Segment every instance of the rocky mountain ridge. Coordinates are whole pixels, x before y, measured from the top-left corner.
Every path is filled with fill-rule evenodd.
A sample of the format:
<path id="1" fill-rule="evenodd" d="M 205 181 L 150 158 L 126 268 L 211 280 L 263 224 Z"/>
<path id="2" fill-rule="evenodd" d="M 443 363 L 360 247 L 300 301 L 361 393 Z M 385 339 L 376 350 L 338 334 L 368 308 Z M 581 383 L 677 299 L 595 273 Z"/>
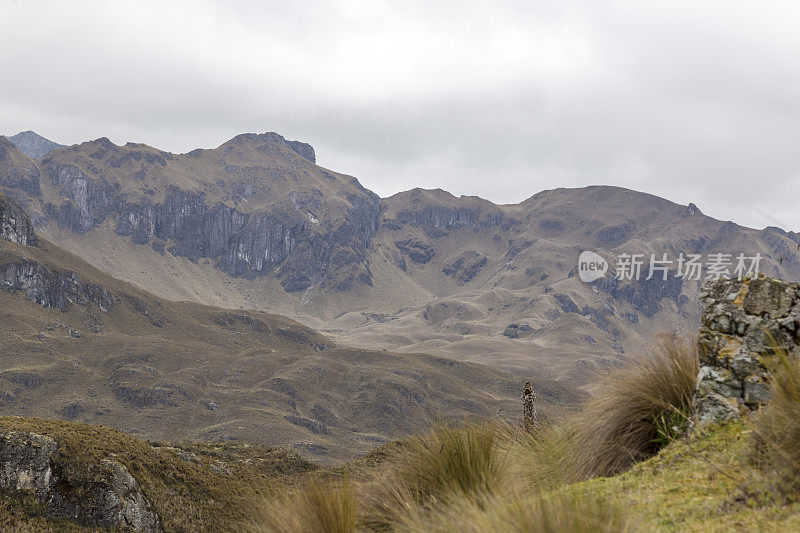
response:
<path id="1" fill-rule="evenodd" d="M 655 196 L 616 187 L 599 186 L 544 191 L 516 205 L 497 205 L 478 197 L 456 197 L 445 191 L 415 189 L 380 199 L 353 178 L 316 166 L 313 147 L 271 133 L 239 135 L 215 149 L 172 154 L 139 144 L 115 145 L 105 138 L 52 152 L 39 161 L 32 160 L 0 138 L 0 188 L 20 202 L 43 234 L 105 270 L 172 299 L 272 311 L 291 316 L 349 345 L 428 353 L 497 365 L 521 374 L 588 382 L 597 370 L 618 364 L 628 352 L 645 348 L 653 334 L 663 329 L 691 332 L 697 328 L 701 310 L 696 298 L 699 282 L 680 279 L 673 264 L 668 279 L 618 280 L 612 268 L 604 278 L 588 285 L 577 278 L 577 259 L 582 250 L 594 250 L 613 264 L 619 254 L 668 255 L 674 260 L 681 254 L 761 254 L 763 273 L 787 279 L 800 279 L 800 234 L 772 227 L 759 231 L 706 217 L 696 205 L 681 206 Z"/>
<path id="2" fill-rule="evenodd" d="M 371 284 L 371 274 L 363 253 L 376 229 L 380 209 L 378 197 L 361 186 L 354 178 L 335 174 L 316 167 L 313 147 L 302 142 L 288 141 L 276 133 L 239 135 L 215 150 L 199 150 L 177 155 L 130 143 L 119 147 L 104 138 L 50 153 L 40 161 L 24 160 L 9 140 L 0 140 L 0 150 L 23 163 L 12 164 L 2 180 L 2 190 L 22 203 L 40 226 L 52 222 L 78 233 L 86 233 L 109 221 L 117 234 L 140 245 L 149 244 L 158 252 L 164 251 L 196 261 L 201 258 L 212 259 L 220 270 L 234 276 L 253 277 L 272 273 L 285 262 L 278 272 L 287 291 L 300 291 L 317 284 L 345 291 L 355 282 Z"/>

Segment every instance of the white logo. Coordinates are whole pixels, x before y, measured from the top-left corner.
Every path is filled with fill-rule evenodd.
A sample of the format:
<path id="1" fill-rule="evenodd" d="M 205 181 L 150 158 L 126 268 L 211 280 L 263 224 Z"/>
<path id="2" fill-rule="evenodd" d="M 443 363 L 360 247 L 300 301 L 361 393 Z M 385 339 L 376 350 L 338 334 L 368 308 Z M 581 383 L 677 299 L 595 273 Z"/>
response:
<path id="1" fill-rule="evenodd" d="M 580 254 L 578 264 L 578 271 L 579 277 L 583 282 L 590 283 L 604 276 L 608 269 L 608 263 L 603 257 L 592 251 L 585 251 Z"/>

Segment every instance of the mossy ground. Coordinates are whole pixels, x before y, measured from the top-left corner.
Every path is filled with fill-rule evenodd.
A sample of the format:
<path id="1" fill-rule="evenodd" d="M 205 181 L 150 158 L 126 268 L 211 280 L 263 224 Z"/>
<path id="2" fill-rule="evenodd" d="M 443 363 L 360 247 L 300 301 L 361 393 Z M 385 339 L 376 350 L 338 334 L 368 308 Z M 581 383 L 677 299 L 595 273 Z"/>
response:
<path id="1" fill-rule="evenodd" d="M 712 429 L 688 441 L 679 440 L 672 443 L 654 457 L 636 465 L 630 470 L 617 476 L 596 479 L 564 487 L 565 491 L 576 494 L 596 495 L 616 501 L 626 508 L 643 531 L 783 531 L 800 530 L 800 504 L 788 502 L 762 490 L 764 481 L 751 462 L 753 445 L 752 435 L 743 422 L 737 422 Z"/>

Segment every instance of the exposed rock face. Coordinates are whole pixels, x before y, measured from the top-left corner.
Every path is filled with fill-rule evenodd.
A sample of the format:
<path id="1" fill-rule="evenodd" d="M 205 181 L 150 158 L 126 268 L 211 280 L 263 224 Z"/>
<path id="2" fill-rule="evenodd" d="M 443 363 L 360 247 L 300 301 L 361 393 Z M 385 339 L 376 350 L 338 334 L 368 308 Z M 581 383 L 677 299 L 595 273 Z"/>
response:
<path id="1" fill-rule="evenodd" d="M 397 230 L 406 225 L 447 231 L 448 230 L 469 227 L 510 227 L 515 221 L 509 218 L 495 205 L 475 197 L 465 197 L 457 198 L 442 190 L 430 190 L 414 189 L 383 200 L 386 212 L 383 224 L 390 229 Z"/>
<path id="2" fill-rule="evenodd" d="M 48 515 L 67 518 L 84 525 L 111 528 L 122 528 L 145 532 L 161 531 L 160 521 L 140 491 L 138 483 L 123 465 L 111 457 L 102 460 L 97 467 L 103 472 L 102 481 L 93 482 L 86 486 L 73 486 L 57 476 L 59 456 L 57 442 L 48 436 L 27 432 L 11 431 L 0 435 L 0 487 L 14 491 L 31 493 L 46 506 Z"/>
<path id="3" fill-rule="evenodd" d="M 98 491 L 99 494 L 98 523 L 106 526 L 130 528 L 135 531 L 150 532 L 162 531 L 158 516 L 149 507 L 148 503 L 140 491 L 138 483 L 125 466 L 118 462 L 112 457 L 101 460 L 101 468 L 109 473 L 107 484 Z"/>
<path id="4" fill-rule="evenodd" d="M 115 302 L 113 295 L 105 288 L 97 285 L 83 283 L 75 273 L 71 272 L 52 271 L 40 263 L 30 260 L 0 265 L 0 288 L 13 292 L 20 290 L 24 292 L 27 297 L 45 307 L 64 309 L 72 302 L 83 303 L 93 302 L 105 310 L 113 306 Z"/>
<path id="5" fill-rule="evenodd" d="M 443 273 L 456 279 L 461 284 L 466 284 L 474 278 L 487 263 L 487 258 L 475 251 L 465 251 L 453 260 L 445 264 L 442 269 Z"/>
<path id="6" fill-rule="evenodd" d="M 11 141 L 4 137 L 0 136 L 0 190 L 13 198 L 24 207 L 28 198 L 41 196 L 40 179 L 40 171 L 36 163 L 26 158 Z"/>
<path id="7" fill-rule="evenodd" d="M 286 415 L 284 418 L 291 423 L 307 429 L 316 434 L 330 434 L 330 429 L 325 425 L 319 421 L 300 416 L 290 415 Z"/>
<path id="8" fill-rule="evenodd" d="M 396 241 L 395 245 L 399 250 L 410 258 L 414 263 L 424 264 L 430 261 L 435 254 L 435 248 L 428 242 L 419 238 L 409 236 L 405 239 Z"/>
<path id="9" fill-rule="evenodd" d="M 800 347 L 800 285 L 761 276 L 752 280 L 724 279 L 706 284 L 698 296 L 707 305 L 702 321 L 698 343 L 700 366 L 695 402 L 696 420 L 701 425 L 733 419 L 758 407 L 769 399 L 769 362 L 777 349 L 790 352 Z"/>
<path id="10" fill-rule="evenodd" d="M 46 497 L 56 482 L 51 466 L 51 461 L 57 450 L 57 446 L 54 440 L 47 436 L 23 432 L 12 431 L 0 436 L 0 486 L 14 490 L 31 492 L 40 497 Z"/>
<path id="11" fill-rule="evenodd" d="M 6 239 L 24 245 L 37 246 L 38 240 L 29 219 L 22 209 L 13 202 L 0 195 L 0 238 Z"/>
<path id="12" fill-rule="evenodd" d="M 65 147 L 65 145 L 58 144 L 43 137 L 32 131 L 24 131 L 7 138 L 18 147 L 23 153 L 29 157 L 36 159 L 40 158 L 52 151 Z"/>
<path id="13" fill-rule="evenodd" d="M 0 139 L 0 186 L 27 206 L 38 204 L 37 223 L 52 221 L 77 233 L 87 233 L 110 219 L 118 235 L 129 237 L 136 245 L 148 244 L 159 250 L 196 261 L 201 258 L 213 259 L 217 267 L 234 276 L 253 277 L 276 271 L 286 291 L 300 291 L 317 284 L 338 290 L 346 290 L 355 282 L 372 284 L 366 249 L 378 226 L 381 206 L 378 196 L 362 187 L 354 178 L 337 176 L 314 165 L 315 153 L 309 144 L 287 140 L 275 133 L 239 135 L 216 150 L 198 150 L 181 156 L 130 143 L 122 148 L 103 138 L 51 154 L 37 163 L 23 157 L 7 139 Z M 40 169 L 59 193 L 43 197 L 39 184 Z M 192 174 L 199 165 L 205 174 L 196 178 Z"/>
<path id="14" fill-rule="evenodd" d="M 64 271 L 55 271 L 40 263 L 27 259 L 24 259 L 0 265 L 0 289 L 13 292 L 22 290 L 27 297 L 45 307 L 64 309 L 72 302 L 83 303 L 93 302 L 106 311 L 115 304 L 114 296 L 106 289 L 98 285 L 83 283 L 74 272 Z M 0 195 L 0 237 L 23 245 L 38 246 L 38 239 L 30 221 L 21 208 L 12 201 Z"/>
<path id="15" fill-rule="evenodd" d="M 680 305 L 683 283 L 683 278 L 676 276 L 674 271 L 669 272 L 665 281 L 662 274 L 657 274 L 648 280 L 649 265 L 644 265 L 641 272 L 643 273 L 639 279 L 631 280 L 619 280 L 613 274 L 599 279 L 595 282 L 596 288 L 615 297 L 626 301 L 647 317 L 652 318 L 662 309 L 660 302 L 664 299 L 671 299 Z"/>

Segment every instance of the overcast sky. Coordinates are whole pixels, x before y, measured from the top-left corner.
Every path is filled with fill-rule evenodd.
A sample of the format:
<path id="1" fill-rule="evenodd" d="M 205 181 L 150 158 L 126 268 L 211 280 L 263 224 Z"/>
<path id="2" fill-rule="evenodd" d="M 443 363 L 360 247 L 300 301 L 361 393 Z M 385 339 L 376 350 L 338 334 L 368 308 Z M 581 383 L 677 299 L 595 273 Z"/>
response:
<path id="1" fill-rule="evenodd" d="M 502 203 L 516 203 L 543 189 L 610 183 L 652 193 L 682 203 L 694 202 L 708 215 L 758 228 L 773 224 L 800 231 L 800 3 L 740 1 L 700 2 L 608 1 L 564 2 L 374 1 L 157 1 L 93 2 L 0 0 L 0 134 L 30 129 L 65 145 L 105 136 L 117 143 L 142 142 L 175 152 L 214 147 L 238 133 L 273 131 L 314 144 L 319 164 L 357 177 L 382 197 L 417 186 L 474 194 Z"/>

